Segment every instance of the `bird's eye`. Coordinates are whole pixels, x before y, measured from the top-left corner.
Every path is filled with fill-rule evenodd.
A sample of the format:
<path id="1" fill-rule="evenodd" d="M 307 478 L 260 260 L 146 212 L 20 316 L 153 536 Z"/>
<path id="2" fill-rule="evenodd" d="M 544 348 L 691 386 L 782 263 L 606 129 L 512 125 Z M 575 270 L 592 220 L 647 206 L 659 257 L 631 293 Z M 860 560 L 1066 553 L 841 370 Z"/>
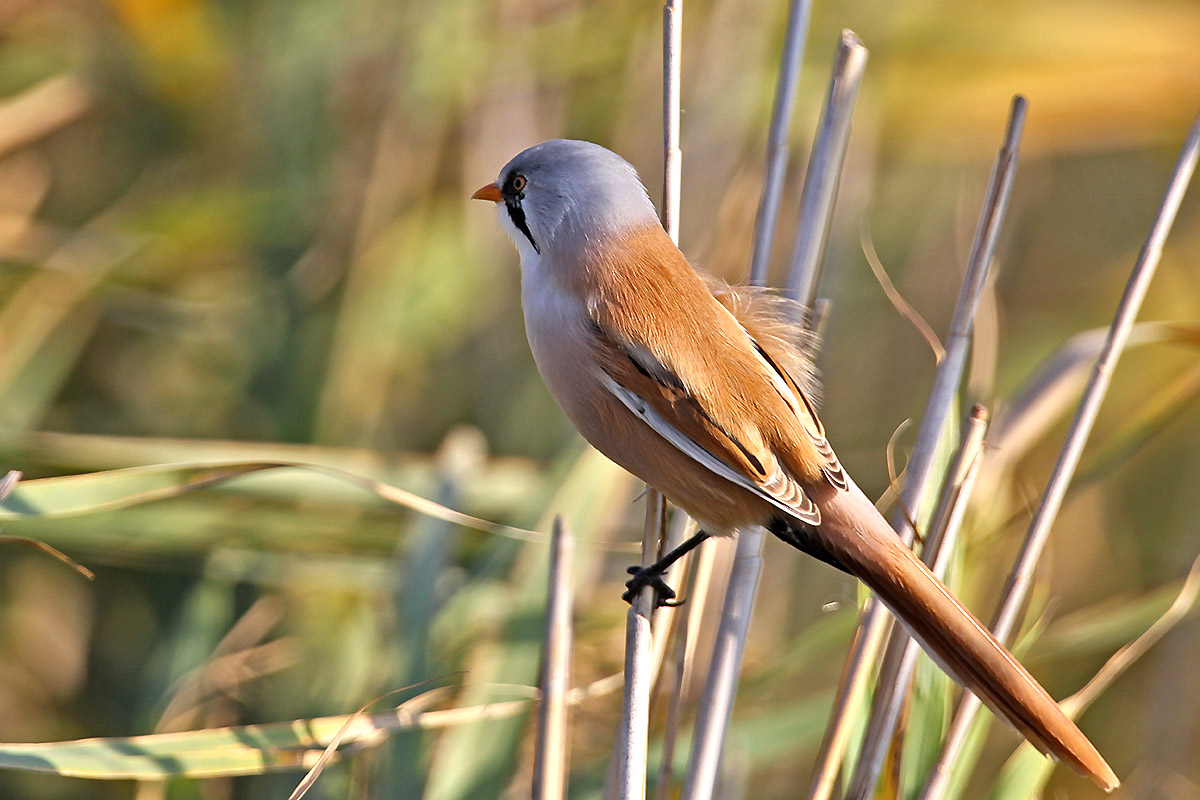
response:
<path id="1" fill-rule="evenodd" d="M 517 192 L 523 191 L 527 185 L 527 179 L 522 175 L 516 175 L 512 178 L 511 185 L 513 190 Z"/>

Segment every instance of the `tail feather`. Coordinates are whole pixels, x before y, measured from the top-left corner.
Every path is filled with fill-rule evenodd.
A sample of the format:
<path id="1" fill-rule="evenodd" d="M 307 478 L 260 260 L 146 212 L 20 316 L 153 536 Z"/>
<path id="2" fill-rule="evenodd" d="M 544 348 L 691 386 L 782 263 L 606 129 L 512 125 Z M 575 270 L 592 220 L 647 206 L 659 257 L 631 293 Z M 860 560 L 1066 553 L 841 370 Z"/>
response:
<path id="1" fill-rule="evenodd" d="M 936 662 L 953 678 L 976 695 L 1000 717 L 1013 726 L 1040 751 L 1062 761 L 1109 792 L 1117 787 L 1120 781 L 1093 745 L 1034 678 L 907 548 L 865 496 L 852 482 L 847 491 L 820 492 L 815 498 L 823 519 L 817 530 L 794 524 L 791 536 L 777 534 L 784 540 L 805 550 L 802 543 L 818 539 L 826 559 L 863 581 L 907 628 Z"/>

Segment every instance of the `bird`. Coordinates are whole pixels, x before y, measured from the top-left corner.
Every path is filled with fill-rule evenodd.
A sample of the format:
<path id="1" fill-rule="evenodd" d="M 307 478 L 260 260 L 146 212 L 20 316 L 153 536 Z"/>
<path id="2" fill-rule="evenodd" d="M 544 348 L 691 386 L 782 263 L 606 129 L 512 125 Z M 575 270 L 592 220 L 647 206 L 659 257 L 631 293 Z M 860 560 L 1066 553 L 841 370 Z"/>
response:
<path id="1" fill-rule="evenodd" d="M 667 604 L 673 594 L 660 577 L 666 565 L 711 536 L 726 536 L 759 525 L 786 543 L 860 580 L 884 603 L 939 665 L 1038 748 L 1111 792 L 1120 781 L 1088 739 L 1047 692 L 908 548 L 846 471 L 831 446 L 815 407 L 816 389 L 809 348 L 794 335 L 795 319 L 783 298 L 762 290 L 726 285 L 701 276 L 667 234 L 635 168 L 616 153 L 591 142 L 557 138 L 531 147 L 511 158 L 494 181 L 475 191 L 471 198 L 496 203 L 500 224 L 519 252 L 523 314 L 529 344 L 540 375 L 566 416 L 595 449 L 657 490 L 696 520 L 700 532 L 655 564 L 632 569 L 626 600 L 644 586 L 653 586 Z"/>

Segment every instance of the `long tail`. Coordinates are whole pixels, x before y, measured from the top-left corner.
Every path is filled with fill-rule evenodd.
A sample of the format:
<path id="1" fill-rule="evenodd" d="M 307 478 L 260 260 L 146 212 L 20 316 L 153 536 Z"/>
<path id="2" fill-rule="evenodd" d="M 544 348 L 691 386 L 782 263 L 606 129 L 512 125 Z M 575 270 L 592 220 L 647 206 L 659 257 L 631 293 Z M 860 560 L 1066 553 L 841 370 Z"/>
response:
<path id="1" fill-rule="evenodd" d="M 1006 720 L 1042 752 L 1061 760 L 1108 792 L 1119 786 L 1119 779 L 1088 739 L 1034 678 L 908 549 L 858 487 L 852 483 L 845 491 L 812 492 L 823 516 L 819 528 L 791 521 L 784 527 L 771 526 L 774 533 L 791 544 L 838 566 L 863 581 L 902 622 L 914 637 L 951 677 L 973 692 L 1000 717 Z"/>

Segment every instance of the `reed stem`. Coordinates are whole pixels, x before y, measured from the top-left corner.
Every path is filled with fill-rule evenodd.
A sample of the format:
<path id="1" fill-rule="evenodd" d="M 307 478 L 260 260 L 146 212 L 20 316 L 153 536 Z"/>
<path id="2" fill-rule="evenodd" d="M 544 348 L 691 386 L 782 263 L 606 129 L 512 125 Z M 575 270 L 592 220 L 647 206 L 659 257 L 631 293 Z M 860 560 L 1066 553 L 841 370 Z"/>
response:
<path id="1" fill-rule="evenodd" d="M 1032 583 L 1032 577 L 1105 395 L 1161 256 L 1162 247 L 1173 223 L 1200 156 L 1200 118 L 1199 114 L 1190 128 L 1145 243 L 1138 256 L 1100 353 L 1094 365 L 1086 388 L 1040 502 L 1035 512 L 1003 594 L 992 628 L 994 634 L 1003 644 L 1009 640 Z M 972 694 L 965 694 L 955 712 L 942 750 L 920 796 L 924 800 L 941 800 L 948 789 L 953 765 L 961 752 L 980 704 Z"/>

